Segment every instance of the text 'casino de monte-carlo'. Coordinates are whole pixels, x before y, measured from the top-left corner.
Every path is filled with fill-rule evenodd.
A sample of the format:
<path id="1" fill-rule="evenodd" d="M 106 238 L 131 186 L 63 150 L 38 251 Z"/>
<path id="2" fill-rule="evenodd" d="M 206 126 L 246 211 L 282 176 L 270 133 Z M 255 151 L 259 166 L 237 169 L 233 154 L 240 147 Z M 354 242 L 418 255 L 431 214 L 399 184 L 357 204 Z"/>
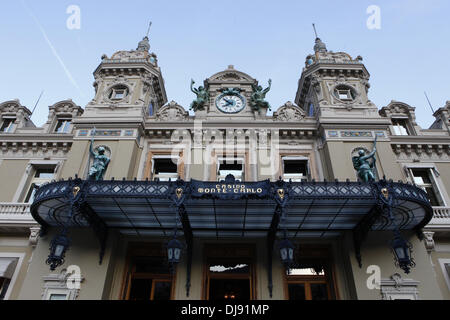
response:
<path id="1" fill-rule="evenodd" d="M 394 100 L 380 109 L 369 100 L 370 76 L 359 55 L 355 59 L 347 53 L 329 51 L 320 39 L 316 38 L 314 50 L 298 68 L 299 78 L 295 99 L 280 106 L 271 105 L 271 76 L 258 80 L 231 65 L 207 78 L 179 84 L 192 92 L 192 104 L 183 106 L 168 98 L 156 53 L 150 53 L 149 37 L 144 37 L 136 49 L 102 56 L 94 75 L 95 96 L 83 109 L 70 99 L 49 106 L 48 119 L 42 127 L 36 127 L 30 119 L 31 111 L 16 99 L 0 103 L 0 299 L 71 300 L 99 299 L 112 300 L 337 300 L 450 299 L 450 101 L 433 114 L 436 120 L 428 130 L 417 125 L 414 107 Z"/>

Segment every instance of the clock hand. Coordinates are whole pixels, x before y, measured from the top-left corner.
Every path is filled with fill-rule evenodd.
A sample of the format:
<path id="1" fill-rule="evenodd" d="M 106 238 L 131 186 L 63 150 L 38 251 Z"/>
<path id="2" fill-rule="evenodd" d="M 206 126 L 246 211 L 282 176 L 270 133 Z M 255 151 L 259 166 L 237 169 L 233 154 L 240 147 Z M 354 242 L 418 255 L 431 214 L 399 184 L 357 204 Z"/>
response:
<path id="1" fill-rule="evenodd" d="M 233 102 L 231 100 L 224 98 L 224 99 L 227 103 L 228 104 L 232 104 Z"/>

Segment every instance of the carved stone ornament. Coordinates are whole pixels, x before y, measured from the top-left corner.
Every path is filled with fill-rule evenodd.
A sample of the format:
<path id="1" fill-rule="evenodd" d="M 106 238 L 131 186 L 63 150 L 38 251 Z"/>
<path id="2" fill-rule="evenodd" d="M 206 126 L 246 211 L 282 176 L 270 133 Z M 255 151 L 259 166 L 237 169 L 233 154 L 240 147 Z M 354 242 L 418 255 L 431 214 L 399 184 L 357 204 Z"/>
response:
<path id="1" fill-rule="evenodd" d="M 122 76 L 117 76 L 111 81 L 106 81 L 107 88 L 103 91 L 101 103 L 109 103 L 110 107 L 114 108 L 116 104 L 120 103 L 124 103 L 128 104 L 133 94 L 135 83 L 130 81 L 126 78 Z M 126 95 L 120 100 L 110 99 L 111 91 L 116 87 L 123 87 L 127 89 Z"/>
<path id="2" fill-rule="evenodd" d="M 345 63 L 350 61 L 354 61 L 350 55 L 348 53 L 342 52 L 325 51 L 323 52 L 319 52 L 319 59 L 322 60 L 329 60 L 333 62 L 334 63 Z"/>
<path id="3" fill-rule="evenodd" d="M 112 59 L 116 60 L 120 60 L 121 62 L 125 62 L 130 60 L 133 59 L 143 59 L 147 58 L 149 54 L 145 51 L 136 50 L 133 50 L 129 51 L 119 51 L 113 54 L 111 58 Z"/>
<path id="4" fill-rule="evenodd" d="M 435 243 L 433 238 L 434 232 L 423 232 L 424 237 L 424 241 L 425 247 L 427 250 L 427 252 L 430 252 L 435 250 Z"/>
<path id="5" fill-rule="evenodd" d="M 159 121 L 184 121 L 188 119 L 189 115 L 187 111 L 181 106 L 176 103 L 176 102 L 172 100 L 171 102 L 161 108 L 156 114 L 156 120 Z"/>
<path id="6" fill-rule="evenodd" d="M 305 116 L 305 114 L 303 110 L 289 101 L 288 101 L 275 112 L 274 111 L 273 117 L 275 121 L 298 121 L 302 120 Z"/>
<path id="7" fill-rule="evenodd" d="M 5 114 L 13 114 L 22 115 L 31 115 L 31 111 L 26 108 L 27 107 L 21 105 L 20 101 L 17 99 L 13 100 L 7 101 L 0 103 L 0 114 L 4 115 Z"/>
<path id="8" fill-rule="evenodd" d="M 240 71 L 236 70 L 233 65 L 229 65 L 227 69 L 223 71 L 217 73 L 213 75 L 209 78 L 207 80 L 208 83 L 215 82 L 247 82 L 252 83 L 255 81 L 252 77 L 245 73 Z"/>
<path id="9" fill-rule="evenodd" d="M 394 300 L 398 299 L 409 300 L 418 300 L 419 298 L 418 293 L 419 295 L 418 288 L 420 282 L 412 279 L 405 279 L 398 273 L 394 273 L 396 274 L 391 275 L 389 279 L 381 279 L 380 283 L 382 300 Z"/>
<path id="10" fill-rule="evenodd" d="M 36 227 L 30 227 L 30 229 L 29 244 L 33 247 L 35 247 L 36 246 L 38 241 L 41 228 L 38 226 Z"/>
<path id="11" fill-rule="evenodd" d="M 42 299 L 46 300 L 50 299 L 52 294 L 62 295 L 62 294 L 66 295 L 66 300 L 75 300 L 78 298 L 80 290 L 80 284 L 84 282 L 85 278 L 81 274 L 71 273 L 67 271 L 70 268 L 75 266 L 69 266 L 69 268 L 67 269 L 62 269 L 59 274 L 49 274 L 42 277 L 44 284 L 42 295 Z"/>

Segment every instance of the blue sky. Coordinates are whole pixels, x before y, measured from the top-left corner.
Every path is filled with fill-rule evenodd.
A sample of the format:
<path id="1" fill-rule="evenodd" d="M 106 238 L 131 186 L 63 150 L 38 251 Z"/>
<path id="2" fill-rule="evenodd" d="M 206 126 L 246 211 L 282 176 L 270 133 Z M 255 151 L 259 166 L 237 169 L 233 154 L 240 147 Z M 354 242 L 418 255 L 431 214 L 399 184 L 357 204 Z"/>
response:
<path id="1" fill-rule="evenodd" d="M 311 24 L 315 23 L 321 38 L 330 50 L 347 52 L 354 57 L 361 55 L 371 75 L 369 97 L 380 108 L 388 104 L 392 99 L 405 102 L 415 107 L 418 124 L 427 129 L 434 119 L 424 96 L 426 90 L 435 110 L 450 100 L 450 63 L 447 56 L 450 51 L 450 2 L 445 0 L 351 1 L 298 1 L 290 0 L 266 1 L 242 0 L 214 1 L 133 0 L 123 1 L 48 1 L 30 0 L 8 1 L 2 0 L 0 14 L 1 71 L 0 84 L 0 101 L 18 98 L 23 104 L 32 109 L 41 91 L 45 91 L 32 119 L 36 125 L 42 125 L 47 119 L 49 105 L 70 97 L 83 108 L 92 99 L 94 94 L 92 73 L 99 63 L 102 54 L 112 55 L 115 51 L 135 49 L 146 32 L 148 21 L 153 22 L 150 34 L 151 51 L 156 53 L 164 77 L 168 99 L 177 101 L 187 109 L 194 96 L 188 88 L 192 77 L 197 83 L 232 64 L 237 69 L 247 73 L 266 85 L 268 79 L 272 78 L 272 89 L 266 97 L 274 109 L 295 98 L 298 82 L 306 55 L 313 52 L 314 36 Z M 78 5 L 81 11 L 81 29 L 71 31 L 65 26 L 69 15 L 65 11 L 69 5 Z M 381 8 L 381 30 L 370 30 L 365 26 L 369 16 L 365 11 L 370 4 Z"/>

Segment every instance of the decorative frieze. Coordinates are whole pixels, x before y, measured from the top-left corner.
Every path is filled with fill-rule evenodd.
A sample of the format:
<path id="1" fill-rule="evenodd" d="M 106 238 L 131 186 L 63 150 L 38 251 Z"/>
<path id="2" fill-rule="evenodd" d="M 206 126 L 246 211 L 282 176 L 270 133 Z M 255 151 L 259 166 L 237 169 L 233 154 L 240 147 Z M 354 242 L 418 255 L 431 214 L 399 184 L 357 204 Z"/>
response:
<path id="1" fill-rule="evenodd" d="M 2 141 L 0 147 L 0 155 L 3 157 L 21 156 L 22 157 L 50 157 L 59 156 L 64 157 L 70 150 L 73 141 L 46 142 L 35 142 L 31 141 L 25 142 Z"/>
<path id="2" fill-rule="evenodd" d="M 135 135 L 135 130 L 133 129 L 127 129 L 123 130 L 117 129 L 96 129 L 95 132 L 95 136 L 98 137 L 134 137 Z M 94 133 L 94 129 L 79 129 L 77 132 L 76 136 L 79 137 L 92 137 Z"/>
<path id="3" fill-rule="evenodd" d="M 395 154 L 399 160 L 426 161 L 446 161 L 450 160 L 450 145 L 434 144 L 392 144 L 391 146 Z"/>
<path id="4" fill-rule="evenodd" d="M 367 131 L 345 130 L 337 131 L 335 130 L 331 130 L 327 132 L 327 136 L 331 138 L 340 138 L 338 137 L 345 138 L 372 138 L 376 136 L 380 138 L 385 138 L 386 136 L 384 131 Z"/>

